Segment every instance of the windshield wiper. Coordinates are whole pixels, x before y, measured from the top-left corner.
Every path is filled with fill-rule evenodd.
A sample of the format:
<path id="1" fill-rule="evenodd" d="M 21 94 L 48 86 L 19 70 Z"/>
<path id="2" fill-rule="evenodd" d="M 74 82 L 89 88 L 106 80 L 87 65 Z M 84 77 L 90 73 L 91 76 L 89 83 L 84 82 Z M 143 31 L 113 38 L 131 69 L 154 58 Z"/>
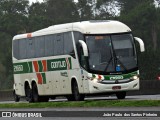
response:
<path id="1" fill-rule="evenodd" d="M 104 70 L 104 71 L 108 71 L 107 70 L 109 66 L 109 65 L 113 59 L 113 57 L 111 57 L 110 60 L 109 60 L 107 65 L 105 69 Z"/>
<path id="2" fill-rule="evenodd" d="M 115 56 L 116 66 L 117 64 L 117 60 L 123 68 L 127 71 L 127 69 L 121 61 L 116 57 Z"/>
<path id="3" fill-rule="evenodd" d="M 123 64 L 118 58 L 114 56 L 115 57 L 111 57 L 105 69 L 103 70 L 106 71 L 107 71 L 108 68 L 111 62 L 111 61 L 115 60 L 116 62 L 115 63 L 115 67 L 117 64 L 117 60 L 123 68 L 127 71 L 127 69 Z"/>
<path id="4" fill-rule="evenodd" d="M 124 65 L 120 60 L 119 58 L 117 58 L 114 48 L 112 50 L 113 50 L 113 56 L 110 59 L 105 69 L 104 69 L 104 71 L 107 71 L 107 69 L 108 69 L 109 65 L 110 65 L 111 61 L 114 61 L 114 65 L 117 66 L 117 60 L 124 69 L 125 70 L 127 71 L 127 69 Z M 110 51 L 111 52 L 111 51 Z M 112 54 L 112 53 L 111 53 Z M 115 67 L 116 68 L 116 67 Z"/>
<path id="5" fill-rule="evenodd" d="M 111 62 L 112 60 L 113 62 L 114 57 L 112 56 L 111 57 L 109 61 L 108 62 L 107 66 L 105 67 L 104 71 L 108 71 L 107 70 Z M 112 55 L 112 53 L 110 49 L 110 54 Z"/>

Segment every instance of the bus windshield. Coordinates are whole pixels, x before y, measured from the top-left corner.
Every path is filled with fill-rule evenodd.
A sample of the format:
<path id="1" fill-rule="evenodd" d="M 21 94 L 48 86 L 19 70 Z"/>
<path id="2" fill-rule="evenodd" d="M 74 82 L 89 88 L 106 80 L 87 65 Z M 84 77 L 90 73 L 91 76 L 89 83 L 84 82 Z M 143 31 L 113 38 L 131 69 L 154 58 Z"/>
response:
<path id="1" fill-rule="evenodd" d="M 85 37 L 89 52 L 89 69 L 93 71 L 104 72 L 104 73 L 113 72 L 125 72 L 129 70 L 133 69 L 137 67 L 137 59 L 135 51 L 134 43 L 132 35 L 132 34 L 127 33 L 129 34 L 108 35 L 86 35 Z"/>

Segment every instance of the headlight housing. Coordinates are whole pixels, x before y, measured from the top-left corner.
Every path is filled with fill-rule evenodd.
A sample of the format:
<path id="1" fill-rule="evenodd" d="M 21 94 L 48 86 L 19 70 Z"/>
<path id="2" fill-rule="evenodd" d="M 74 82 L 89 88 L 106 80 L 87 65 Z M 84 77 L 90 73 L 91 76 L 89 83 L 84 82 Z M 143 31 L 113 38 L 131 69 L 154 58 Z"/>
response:
<path id="1" fill-rule="evenodd" d="M 139 79 L 139 76 L 137 75 L 133 76 L 129 79 L 135 80 Z"/>

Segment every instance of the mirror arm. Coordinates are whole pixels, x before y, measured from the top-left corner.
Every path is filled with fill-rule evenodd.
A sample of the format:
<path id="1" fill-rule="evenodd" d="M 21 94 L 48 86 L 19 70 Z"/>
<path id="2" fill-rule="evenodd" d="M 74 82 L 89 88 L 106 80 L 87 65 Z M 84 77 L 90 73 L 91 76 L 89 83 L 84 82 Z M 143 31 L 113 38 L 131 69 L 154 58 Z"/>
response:
<path id="1" fill-rule="evenodd" d="M 81 45 L 83 50 L 84 56 L 88 57 L 88 49 L 86 44 L 83 40 L 79 40 L 80 45 Z"/>
<path id="2" fill-rule="evenodd" d="M 137 37 L 134 37 L 137 42 L 138 40 L 138 42 L 140 46 L 140 51 L 143 52 L 145 51 L 145 48 L 143 40 Z"/>

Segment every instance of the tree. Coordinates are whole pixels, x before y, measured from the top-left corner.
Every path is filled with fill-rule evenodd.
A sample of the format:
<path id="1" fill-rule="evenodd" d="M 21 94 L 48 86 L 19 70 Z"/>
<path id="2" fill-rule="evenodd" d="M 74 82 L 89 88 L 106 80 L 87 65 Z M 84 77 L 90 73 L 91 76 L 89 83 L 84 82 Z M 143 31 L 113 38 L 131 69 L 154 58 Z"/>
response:
<path id="1" fill-rule="evenodd" d="M 27 11 L 29 2 L 26 0 L 18 0 L 16 1 L 12 0 L 14 1 L 6 0 L 1 0 L 0 3 L 0 9 L 1 13 L 0 20 L 0 31 L 2 32 L 6 32 L 12 35 L 12 36 L 20 32 L 21 31 L 25 31 L 25 30 L 27 26 L 26 25 L 27 19 L 26 15 L 27 17 Z"/>
<path id="2" fill-rule="evenodd" d="M 26 31 L 27 25 L 27 14 L 28 16 L 27 10 L 29 6 L 29 2 L 26 0 L 1 0 L 0 3 L 0 42 L 1 40 L 0 49 L 0 85 L 0 89 L 9 88 L 13 87 L 12 86 L 13 81 L 12 66 L 12 40 L 13 36 L 17 34 L 23 32 L 21 31 Z"/>
<path id="3" fill-rule="evenodd" d="M 147 3 L 151 4 L 155 1 L 153 0 L 131 0 L 133 1 L 127 0 L 116 0 L 119 4 L 121 7 L 121 13 L 123 14 L 127 14 L 132 10 L 141 4 L 143 4 Z"/>
<path id="4" fill-rule="evenodd" d="M 122 5 L 122 10 L 119 19 L 125 23 L 129 26 L 130 26 L 133 31 L 134 35 L 141 37 L 144 41 L 146 50 L 145 53 L 140 56 L 139 57 L 139 66 L 142 78 L 146 80 L 149 79 L 155 79 L 159 71 L 158 70 L 158 66 L 160 58 L 158 55 L 159 53 L 159 48 L 156 46 L 160 45 L 160 42 L 157 40 L 160 39 L 160 36 L 158 36 L 159 27 L 160 23 L 160 9 L 155 7 L 152 0 L 146 1 L 140 1 L 134 4 L 131 4 L 135 2 L 130 1 L 129 0 L 127 4 L 127 0 L 126 0 L 125 5 L 129 4 L 133 7 L 128 8 L 128 6 L 124 7 Z M 124 3 L 124 0 L 120 1 L 122 2 L 123 1 Z"/>
<path id="5" fill-rule="evenodd" d="M 151 44 L 150 43 L 154 44 L 153 45 L 154 50 L 158 49 L 157 48 L 157 39 L 158 21 L 158 15 L 159 17 L 158 11 L 155 7 L 152 0 L 150 0 L 148 1 L 143 2 L 145 1 L 139 3 L 139 5 L 136 5 L 137 4 L 136 2 L 135 7 L 130 9 L 130 10 L 123 9 L 128 7 L 124 7 L 122 10 L 121 14 L 120 19 L 129 25 L 138 35 L 143 37 L 147 45 L 148 43 L 150 46 L 147 47 L 152 47 Z M 130 2 L 128 3 L 125 2 L 125 5 L 130 4 L 131 4 Z M 126 0 L 122 0 L 124 1 Z"/>
<path id="6" fill-rule="evenodd" d="M 93 8 L 92 10 L 94 4 L 93 1 L 94 0 L 79 0 L 77 4 L 77 8 L 80 16 L 80 20 L 82 21 L 86 20 L 90 20 L 94 18 L 93 11 L 92 12 Z"/>
<path id="7" fill-rule="evenodd" d="M 97 3 L 96 8 L 97 6 L 97 12 L 98 10 L 97 15 L 97 17 L 100 19 L 106 19 L 104 20 L 109 19 L 113 19 L 111 18 L 115 19 L 118 15 L 119 12 L 117 11 L 120 11 L 120 4 L 115 0 L 98 0 Z"/>
<path id="8" fill-rule="evenodd" d="M 53 24 L 68 23 L 68 22 L 79 21 L 79 15 L 75 4 L 73 0 L 46 0 L 46 6 L 47 4 L 46 9 L 47 7 L 46 12 L 46 16 L 53 21 Z"/>
<path id="9" fill-rule="evenodd" d="M 46 12 L 47 7 L 46 3 L 42 3 L 36 2 L 37 3 L 33 3 L 29 8 L 28 23 L 28 32 L 32 32 L 49 26 L 54 22 L 52 20 L 47 17 L 47 10 Z"/>

